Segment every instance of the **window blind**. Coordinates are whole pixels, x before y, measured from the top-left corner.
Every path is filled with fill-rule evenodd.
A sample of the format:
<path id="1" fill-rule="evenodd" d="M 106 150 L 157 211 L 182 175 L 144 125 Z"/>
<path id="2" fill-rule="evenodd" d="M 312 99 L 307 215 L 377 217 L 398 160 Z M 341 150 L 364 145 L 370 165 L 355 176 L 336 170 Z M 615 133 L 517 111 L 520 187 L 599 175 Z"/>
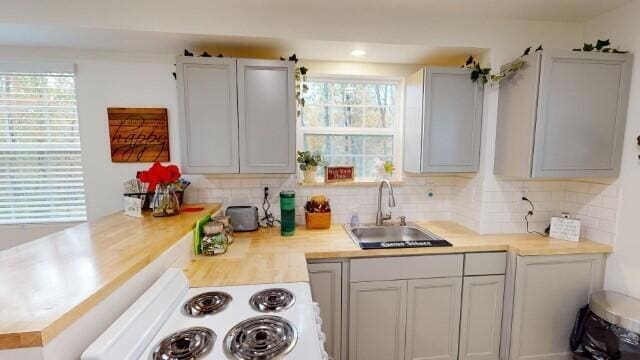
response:
<path id="1" fill-rule="evenodd" d="M 18 72 L 0 66 L 0 224 L 14 224 L 86 221 L 86 210 L 76 97 L 74 72 L 57 73 L 43 72 Z"/>

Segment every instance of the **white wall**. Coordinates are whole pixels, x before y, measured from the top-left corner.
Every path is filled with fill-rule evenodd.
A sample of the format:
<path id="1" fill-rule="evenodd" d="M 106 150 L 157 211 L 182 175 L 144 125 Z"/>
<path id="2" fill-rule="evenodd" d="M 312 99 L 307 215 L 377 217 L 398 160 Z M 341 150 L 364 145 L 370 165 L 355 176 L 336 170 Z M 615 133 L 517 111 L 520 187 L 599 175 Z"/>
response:
<path id="1" fill-rule="evenodd" d="M 240 12 L 238 8 L 225 12 L 218 8 L 210 14 L 225 14 L 224 18 L 181 15 L 177 18 L 174 11 L 168 11 L 169 6 L 152 8 L 156 13 L 144 12 L 144 16 L 129 17 L 137 12 L 119 13 L 115 18 L 111 2 L 96 3 L 82 16 L 78 15 L 88 3 L 80 2 L 65 5 L 65 12 L 58 7 L 31 12 L 24 8 L 34 4 L 27 0 L 5 7 L 0 15 L 0 22 L 11 20 L 25 23 L 58 24 L 94 27 L 147 30 L 159 30 L 158 24 L 162 24 L 162 31 L 185 32 L 200 29 L 204 33 L 289 37 L 295 29 L 297 38 L 344 40 L 414 44 L 437 46 L 472 46 L 492 49 L 482 57 L 486 65 L 499 65 L 517 56 L 525 47 L 541 43 L 550 48 L 569 48 L 575 46 L 580 33 L 580 27 L 575 24 L 544 22 L 479 19 L 428 19 L 417 13 L 406 12 L 401 15 L 368 11 L 359 16 L 320 9 L 311 17 L 291 16 L 279 23 L 279 19 L 290 11 L 285 9 L 271 16 L 265 16 L 255 8 L 240 17 L 228 15 Z M 146 168 L 148 164 L 115 164 L 110 162 L 106 113 L 107 106 L 152 107 L 167 107 L 169 112 L 171 152 L 173 159 L 179 159 L 176 123 L 177 119 L 175 82 L 171 75 L 173 68 L 173 54 L 159 55 L 145 55 L 138 53 L 106 53 L 58 49 L 0 48 L 1 57 L 70 60 L 78 64 L 78 105 L 89 218 L 93 219 L 121 208 L 121 184 L 138 170 Z M 469 211 L 463 209 L 469 205 L 465 197 L 458 198 L 455 214 L 465 214 L 476 217 L 463 222 L 480 231 L 482 224 L 482 187 L 486 177 L 491 179 L 497 103 L 497 88 L 486 90 L 481 170 L 479 174 L 472 176 L 476 197 Z M 385 65 L 373 64 L 364 72 L 398 75 L 408 74 L 417 69 L 415 65 Z M 340 73 L 350 72 L 355 68 L 354 64 L 321 64 L 309 62 L 310 71 Z M 15 228 L 5 232 L 0 227 L 0 238 L 11 237 L 14 243 L 42 234 L 42 228 L 37 232 L 25 229 L 19 239 L 15 238 Z M 343 26 L 325 26 L 328 19 Z M 243 27 L 241 23 L 251 21 L 251 26 Z"/>
<path id="2" fill-rule="evenodd" d="M 640 228 L 639 224 L 640 216 L 640 162 L 638 158 L 640 149 L 637 145 L 636 137 L 640 135 L 640 102 L 636 100 L 640 98 L 640 2 L 634 1 L 628 5 L 606 14 L 584 24 L 583 36 L 584 42 L 594 42 L 598 39 L 611 39 L 614 45 L 619 45 L 621 49 L 630 51 L 635 54 L 627 121 L 620 177 L 617 182 L 620 193 L 617 220 L 615 227 L 616 236 L 614 253 L 608 257 L 607 267 L 605 279 L 605 288 L 621 292 L 640 299 Z"/>
<path id="3" fill-rule="evenodd" d="M 0 49 L 1 58 L 73 61 L 77 64 L 76 85 L 87 208 L 88 217 L 91 220 L 122 209 L 122 182 L 135 177 L 136 171 L 148 168 L 150 164 L 138 163 L 112 163 L 110 157 L 107 115 L 107 107 L 166 107 L 168 111 L 170 129 L 170 148 L 172 160 L 179 160 L 179 151 L 177 121 L 177 103 L 175 81 L 171 74 L 174 70 L 172 57 L 167 55 L 153 55 L 106 53 L 52 49 L 35 49 L 7 47 Z M 0 226 L 0 249 L 29 240 L 60 230 L 69 224 L 48 225 Z"/>

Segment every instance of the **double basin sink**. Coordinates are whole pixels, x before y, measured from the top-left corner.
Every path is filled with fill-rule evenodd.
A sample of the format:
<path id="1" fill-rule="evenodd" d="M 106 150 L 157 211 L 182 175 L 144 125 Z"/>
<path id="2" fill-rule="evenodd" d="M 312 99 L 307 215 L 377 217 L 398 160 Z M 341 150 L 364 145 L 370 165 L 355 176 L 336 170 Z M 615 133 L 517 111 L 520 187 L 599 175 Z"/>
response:
<path id="1" fill-rule="evenodd" d="M 405 248 L 426 247 L 433 247 L 452 246 L 452 244 L 438 236 L 413 224 L 405 225 L 385 225 L 381 226 L 369 225 L 362 225 L 356 226 L 344 225 L 344 229 L 354 242 L 363 249 Z"/>

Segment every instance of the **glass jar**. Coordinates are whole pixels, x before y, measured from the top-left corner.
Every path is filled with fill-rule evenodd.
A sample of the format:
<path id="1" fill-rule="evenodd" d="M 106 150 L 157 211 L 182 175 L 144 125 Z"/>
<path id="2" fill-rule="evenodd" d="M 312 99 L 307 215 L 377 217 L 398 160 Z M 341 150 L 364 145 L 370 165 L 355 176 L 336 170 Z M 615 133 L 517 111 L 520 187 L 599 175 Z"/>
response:
<path id="1" fill-rule="evenodd" d="M 281 225 L 281 236 L 293 236 L 295 233 L 295 191 L 281 191 L 280 194 Z"/>
<path id="2" fill-rule="evenodd" d="M 152 205 L 153 211 L 152 215 L 156 217 L 162 217 L 178 215 L 180 212 L 180 206 L 176 192 L 174 184 L 158 184 L 154 196 Z"/>
<path id="3" fill-rule="evenodd" d="M 220 222 L 224 225 L 224 231 L 226 235 L 228 240 L 228 244 L 232 244 L 234 240 L 233 233 L 233 227 L 231 223 L 231 220 L 229 216 L 214 216 L 216 217 L 212 217 L 212 220 Z"/>
<path id="4" fill-rule="evenodd" d="M 201 241 L 201 253 L 204 255 L 220 255 L 225 253 L 228 248 L 228 240 L 224 230 L 224 224 L 217 221 L 211 221 L 203 226 L 203 232 L 204 234 Z"/>

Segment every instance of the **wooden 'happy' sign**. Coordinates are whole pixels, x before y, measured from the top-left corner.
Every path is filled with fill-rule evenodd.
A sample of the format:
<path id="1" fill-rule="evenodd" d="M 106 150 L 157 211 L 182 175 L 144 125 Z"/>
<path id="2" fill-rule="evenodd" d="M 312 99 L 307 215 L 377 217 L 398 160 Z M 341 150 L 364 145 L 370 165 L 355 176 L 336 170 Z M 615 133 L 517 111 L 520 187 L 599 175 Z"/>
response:
<path id="1" fill-rule="evenodd" d="M 170 161 L 167 108 L 107 108 L 112 162 L 165 162 Z"/>

